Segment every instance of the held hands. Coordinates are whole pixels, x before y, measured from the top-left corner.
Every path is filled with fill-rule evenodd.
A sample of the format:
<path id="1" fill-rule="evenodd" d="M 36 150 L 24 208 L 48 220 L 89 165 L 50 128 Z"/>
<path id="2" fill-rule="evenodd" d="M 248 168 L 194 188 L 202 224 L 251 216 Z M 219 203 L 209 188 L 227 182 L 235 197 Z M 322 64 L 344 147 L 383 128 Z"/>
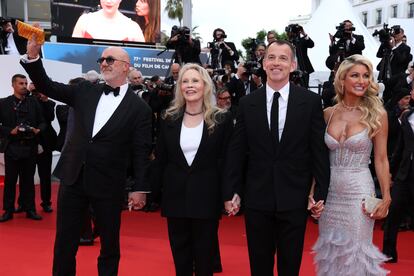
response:
<path id="1" fill-rule="evenodd" d="M 324 209 L 324 201 L 322 200 L 320 200 L 317 202 L 314 200 L 313 195 L 309 195 L 308 200 L 308 208 L 306 209 L 310 210 L 311 214 L 311 216 L 315 219 L 319 219 Z"/>
<path id="2" fill-rule="evenodd" d="M 146 193 L 138 192 L 130 192 L 129 195 L 128 201 L 128 205 L 129 211 L 134 210 L 139 210 L 143 208 L 146 204 L 146 198 L 147 194 Z"/>
<path id="3" fill-rule="evenodd" d="M 233 200 L 231 200 L 224 202 L 224 206 L 228 216 L 232 216 L 236 215 L 239 211 L 241 206 L 241 199 L 238 194 L 235 193 L 232 199 Z"/>

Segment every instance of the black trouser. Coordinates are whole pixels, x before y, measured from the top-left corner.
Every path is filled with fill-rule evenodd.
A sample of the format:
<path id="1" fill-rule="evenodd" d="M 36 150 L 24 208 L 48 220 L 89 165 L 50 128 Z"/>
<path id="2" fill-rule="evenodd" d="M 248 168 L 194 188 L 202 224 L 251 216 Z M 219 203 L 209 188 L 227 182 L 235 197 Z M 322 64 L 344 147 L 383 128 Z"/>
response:
<path id="1" fill-rule="evenodd" d="M 413 161 L 410 172 L 406 180 L 402 182 L 395 182 L 391 189 L 391 195 L 392 201 L 390 206 L 389 213 L 387 218 L 387 222 L 384 228 L 383 249 L 383 253 L 388 256 L 396 259 L 398 258 L 397 253 L 397 241 L 399 226 L 404 216 L 405 212 L 404 213 L 405 208 L 410 207 L 412 208 L 412 203 L 414 200 L 414 171 L 413 167 L 414 163 Z M 414 210 L 410 209 L 410 214 L 414 215 Z"/>
<path id="2" fill-rule="evenodd" d="M 307 214 L 306 210 L 295 210 L 282 212 L 262 211 L 246 208 L 245 213 L 246 230 L 248 246 L 251 274 L 253 276 L 273 276 L 275 254 L 277 251 L 277 270 L 279 276 L 292 276 L 299 275 L 307 218 Z"/>
<path id="3" fill-rule="evenodd" d="M 101 250 L 98 259 L 98 272 L 100 276 L 112 275 L 117 275 L 120 256 L 120 249 L 119 236 L 121 215 L 122 203 L 122 194 L 108 198 L 97 198 L 86 194 L 81 176 L 73 186 L 67 186 L 61 185 L 59 191 L 57 209 L 57 221 L 56 236 L 54 248 L 53 273 L 54 276 L 67 276 L 76 274 L 76 255 L 78 248 L 82 224 L 86 213 L 90 204 L 93 208 L 100 231 Z"/>
<path id="4" fill-rule="evenodd" d="M 51 176 L 52 156 L 53 156 L 51 151 L 44 150 L 41 154 L 37 154 L 37 160 L 36 160 L 39 177 L 40 181 L 41 199 L 42 203 L 40 204 L 43 206 L 50 206 L 51 204 Z"/>
<path id="5" fill-rule="evenodd" d="M 16 187 L 18 176 L 19 178 L 19 198 L 21 198 L 21 203 L 23 210 L 28 211 L 35 211 L 35 200 L 34 202 L 35 194 L 34 183 L 35 165 L 36 159 L 35 154 L 26 158 L 23 158 L 16 160 L 10 157 L 6 154 L 4 154 L 5 166 L 5 182 L 3 200 L 3 210 L 13 212 L 15 207 L 14 205 L 16 196 Z"/>
<path id="6" fill-rule="evenodd" d="M 193 264 L 194 266 L 196 276 L 209 276 L 213 275 L 213 269 L 214 257 L 216 253 L 218 224 L 218 219 L 202 219 L 180 218 L 167 218 L 169 239 L 175 266 L 176 276 L 193 276 Z"/>

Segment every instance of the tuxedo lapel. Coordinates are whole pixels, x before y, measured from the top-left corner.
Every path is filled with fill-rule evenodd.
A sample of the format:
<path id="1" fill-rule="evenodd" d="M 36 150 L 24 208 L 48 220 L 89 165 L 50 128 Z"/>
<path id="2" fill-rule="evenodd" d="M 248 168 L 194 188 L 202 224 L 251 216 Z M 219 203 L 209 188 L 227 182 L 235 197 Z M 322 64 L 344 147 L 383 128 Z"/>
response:
<path id="1" fill-rule="evenodd" d="M 88 106 L 84 109 L 85 115 L 84 117 L 86 129 L 88 132 L 88 137 L 92 137 L 94 123 L 97 106 L 100 98 L 102 94 L 102 85 L 100 85 L 94 87 L 93 93 L 89 93 L 92 95 L 86 99 L 90 101 L 85 105 Z M 83 91 L 79 92 L 82 93 Z"/>
<path id="2" fill-rule="evenodd" d="M 290 138 L 295 136 L 295 129 L 301 126 L 296 124 L 301 121 L 300 114 L 301 114 L 300 110 L 302 109 L 301 105 L 307 104 L 301 95 L 302 92 L 296 90 L 294 85 L 292 83 L 290 86 L 286 117 L 285 123 L 283 131 L 278 148 L 280 149 L 284 149 L 284 144 L 288 142 Z"/>
<path id="3" fill-rule="evenodd" d="M 254 124 L 257 125 L 257 130 L 264 139 L 264 143 L 270 147 L 273 147 L 272 134 L 269 127 L 269 123 L 267 115 L 266 88 L 262 87 L 251 95 L 253 98 L 250 104 L 249 109 L 245 115 L 246 117 L 250 117 L 254 118 Z"/>
<path id="4" fill-rule="evenodd" d="M 409 120 L 410 115 L 414 116 L 414 115 L 412 115 L 414 111 L 414 109 L 411 109 L 407 114 L 404 119 L 405 120 L 405 124 L 408 129 L 408 133 L 409 133 L 412 139 L 413 141 L 414 139 L 414 133 L 410 123 Z"/>
<path id="5" fill-rule="evenodd" d="M 131 98 L 137 96 L 133 94 L 133 92 L 128 89 L 125 96 L 124 97 L 117 108 L 116 108 L 114 112 L 108 120 L 98 132 L 96 133 L 95 137 L 98 137 L 103 134 L 107 131 L 111 131 L 111 127 L 118 126 L 120 121 L 123 121 L 124 117 L 129 109 L 128 106 L 131 102 L 133 102 Z"/>

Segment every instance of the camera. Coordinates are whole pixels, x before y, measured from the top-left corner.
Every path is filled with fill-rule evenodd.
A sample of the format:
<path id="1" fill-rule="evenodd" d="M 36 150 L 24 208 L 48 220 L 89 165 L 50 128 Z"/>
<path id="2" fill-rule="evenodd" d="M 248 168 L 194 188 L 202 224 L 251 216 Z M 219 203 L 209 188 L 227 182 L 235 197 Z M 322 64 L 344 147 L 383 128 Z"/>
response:
<path id="1" fill-rule="evenodd" d="M 391 37 L 395 35 L 395 34 L 399 34 L 401 32 L 401 28 L 400 25 L 395 25 L 390 28 L 389 29 L 388 24 L 384 23 L 383 25 L 383 29 L 377 30 L 374 31 L 373 36 L 379 36 L 379 39 L 381 43 L 389 43 L 391 39 Z"/>
<path id="2" fill-rule="evenodd" d="M 296 35 L 299 35 L 300 33 L 303 29 L 303 27 L 298 24 L 290 24 L 286 27 L 285 28 L 285 32 L 288 33 L 292 33 Z"/>
<path id="3" fill-rule="evenodd" d="M 17 133 L 19 138 L 22 139 L 30 139 L 34 138 L 34 132 L 32 131 L 32 127 L 26 123 L 20 123 L 18 127 L 17 128 Z"/>
<path id="4" fill-rule="evenodd" d="M 177 43 L 180 45 L 187 44 L 190 37 L 190 30 L 189 28 L 185 26 L 181 27 L 174 25 L 171 30 L 171 37 L 178 35 L 178 39 Z"/>
<path id="5" fill-rule="evenodd" d="M 174 86 L 176 85 L 172 84 L 171 84 L 162 83 L 158 84 L 154 87 L 157 88 L 160 90 L 168 91 L 172 92 L 174 90 Z"/>
<path id="6" fill-rule="evenodd" d="M 224 42 L 222 41 L 218 41 L 216 42 L 208 42 L 207 44 L 207 48 L 211 48 L 209 49 L 213 48 L 218 50 L 219 49 L 224 49 L 225 47 Z"/>
<path id="7" fill-rule="evenodd" d="M 342 39 L 349 37 L 351 31 L 355 31 L 355 27 L 351 27 L 350 29 L 345 29 L 345 23 L 343 22 L 336 26 L 336 30 L 337 30 L 335 34 L 334 35 L 335 38 Z"/>
<path id="8" fill-rule="evenodd" d="M 257 73 L 260 67 L 260 63 L 259 63 L 256 61 L 246 61 L 243 66 L 246 70 L 245 74 L 250 75 L 254 74 L 257 75 Z"/>

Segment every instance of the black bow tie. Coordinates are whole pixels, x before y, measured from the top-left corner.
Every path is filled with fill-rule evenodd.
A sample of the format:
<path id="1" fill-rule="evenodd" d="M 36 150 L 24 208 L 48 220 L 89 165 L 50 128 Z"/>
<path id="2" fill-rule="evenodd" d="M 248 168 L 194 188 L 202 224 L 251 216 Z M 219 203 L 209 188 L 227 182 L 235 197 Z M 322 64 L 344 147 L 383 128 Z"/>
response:
<path id="1" fill-rule="evenodd" d="M 102 90 L 105 95 L 107 95 L 112 92 L 113 92 L 113 93 L 115 97 L 119 95 L 120 89 L 120 87 L 114 88 L 106 84 L 104 85 Z"/>

